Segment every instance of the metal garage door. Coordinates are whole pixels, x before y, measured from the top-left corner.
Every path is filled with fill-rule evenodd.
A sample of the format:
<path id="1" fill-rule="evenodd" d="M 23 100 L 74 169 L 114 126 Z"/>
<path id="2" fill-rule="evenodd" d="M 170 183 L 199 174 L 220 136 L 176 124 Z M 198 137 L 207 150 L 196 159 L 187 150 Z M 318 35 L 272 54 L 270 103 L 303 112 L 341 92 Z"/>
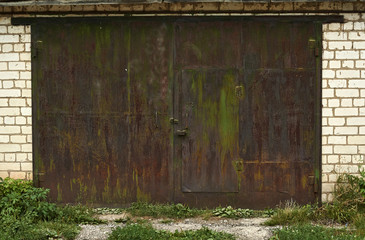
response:
<path id="1" fill-rule="evenodd" d="M 36 185 L 51 189 L 51 200 L 61 202 L 80 202 L 98 205 L 123 205 L 134 201 L 181 202 L 196 206 L 214 206 L 228 204 L 236 206 L 259 208 L 276 205 L 279 201 L 292 198 L 301 203 L 315 202 L 319 196 L 320 118 L 320 25 L 310 19 L 252 18 L 159 18 L 49 19 L 39 20 L 32 24 L 32 38 L 34 169 Z"/>

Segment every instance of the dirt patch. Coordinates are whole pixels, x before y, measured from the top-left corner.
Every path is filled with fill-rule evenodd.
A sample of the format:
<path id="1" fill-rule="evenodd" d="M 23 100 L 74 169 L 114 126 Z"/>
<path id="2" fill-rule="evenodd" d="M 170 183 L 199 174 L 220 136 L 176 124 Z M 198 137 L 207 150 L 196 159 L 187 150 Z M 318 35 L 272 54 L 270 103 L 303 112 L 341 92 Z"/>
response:
<path id="1" fill-rule="evenodd" d="M 179 231 L 184 230 L 195 230 L 206 227 L 215 231 L 226 232 L 235 235 L 238 240 L 264 240 L 269 239 L 272 235 L 272 231 L 274 227 L 263 226 L 262 223 L 268 219 L 264 218 L 260 218 L 238 219 L 237 220 L 231 219 L 223 219 L 217 218 L 206 220 L 199 218 L 193 218 L 191 219 L 187 219 L 176 221 L 171 221 L 164 219 L 148 219 L 154 228 L 173 232 L 177 230 Z M 110 221 L 106 224 L 96 225 L 81 225 L 82 229 L 76 240 L 103 240 L 107 239 L 112 230 L 118 226 L 122 227 L 126 224 L 113 222 L 113 221 L 128 217 L 124 214 L 111 214 L 107 215 L 100 215 L 99 219 Z"/>

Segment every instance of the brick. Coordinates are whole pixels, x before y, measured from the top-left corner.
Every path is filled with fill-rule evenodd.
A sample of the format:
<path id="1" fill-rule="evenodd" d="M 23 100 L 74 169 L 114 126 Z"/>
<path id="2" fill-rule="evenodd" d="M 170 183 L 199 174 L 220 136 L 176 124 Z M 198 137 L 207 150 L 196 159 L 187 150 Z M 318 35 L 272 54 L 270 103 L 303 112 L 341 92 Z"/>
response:
<path id="1" fill-rule="evenodd" d="M 360 71 L 358 70 L 337 70 L 336 73 L 337 78 L 360 78 Z"/>
<path id="2" fill-rule="evenodd" d="M 357 173 L 359 169 L 358 170 L 358 166 L 354 165 L 336 165 L 335 168 L 336 173 Z"/>
<path id="3" fill-rule="evenodd" d="M 334 89 L 322 89 L 322 97 L 325 98 L 330 98 L 334 97 Z"/>
<path id="4" fill-rule="evenodd" d="M 361 50 L 360 53 L 360 57 L 361 59 L 365 59 L 365 50 Z"/>
<path id="5" fill-rule="evenodd" d="M 0 143 L 9 143 L 9 136 L 7 135 L 0 135 Z"/>
<path id="6" fill-rule="evenodd" d="M 354 68 L 354 61 L 350 60 L 346 60 L 348 61 L 343 61 L 342 64 L 342 68 Z"/>
<path id="7" fill-rule="evenodd" d="M 355 62 L 356 68 L 365 68 L 365 60 L 358 60 Z"/>
<path id="8" fill-rule="evenodd" d="M 333 192 L 334 190 L 335 184 L 333 183 L 323 183 L 322 186 L 322 191 L 325 192 Z"/>
<path id="9" fill-rule="evenodd" d="M 333 116 L 333 112 L 332 108 L 322 108 L 322 116 L 327 117 L 332 117 Z"/>
<path id="10" fill-rule="evenodd" d="M 25 72 L 20 72 L 20 79 L 31 79 L 31 72 L 27 71 Z"/>
<path id="11" fill-rule="evenodd" d="M 327 107 L 327 99 L 322 99 L 322 105 L 323 107 Z"/>
<path id="12" fill-rule="evenodd" d="M 341 126 L 345 125 L 345 119 L 343 118 L 329 118 L 328 120 L 328 124 L 331 126 Z"/>
<path id="13" fill-rule="evenodd" d="M 0 171 L 0 177 L 4 179 L 4 178 L 9 177 L 9 175 L 7 171 Z"/>
<path id="14" fill-rule="evenodd" d="M 0 24 L 3 25 L 10 25 L 11 23 L 11 18 L 9 17 L 0 17 Z"/>
<path id="15" fill-rule="evenodd" d="M 357 42 L 353 42 L 353 49 L 365 49 L 365 41 L 359 41 Z"/>
<path id="16" fill-rule="evenodd" d="M 347 137 L 345 136 L 328 136 L 328 144 L 346 144 L 346 141 Z"/>
<path id="17" fill-rule="evenodd" d="M 333 133 L 333 127 L 322 127 L 322 135 L 332 135 Z"/>
<path id="18" fill-rule="evenodd" d="M 9 70 L 26 70 L 25 66 L 25 62 L 9 62 Z"/>
<path id="19" fill-rule="evenodd" d="M 364 155 L 352 155 L 352 163 L 355 164 L 363 164 L 365 159 Z"/>
<path id="20" fill-rule="evenodd" d="M 322 57 L 324 60 L 328 59 L 329 60 L 334 58 L 334 52 L 330 51 L 324 51 L 322 55 Z"/>
<path id="21" fill-rule="evenodd" d="M 11 98 L 9 101 L 9 106 L 26 106 L 26 101 L 25 99 L 15 98 Z"/>
<path id="22" fill-rule="evenodd" d="M 16 160 L 17 162 L 21 162 L 28 161 L 27 157 L 27 153 L 17 153 L 16 156 Z"/>
<path id="23" fill-rule="evenodd" d="M 328 156 L 328 163 L 339 163 L 339 156 L 337 155 L 332 155 Z"/>
<path id="24" fill-rule="evenodd" d="M 28 126 L 22 126 L 21 129 L 22 133 L 25 134 L 32 134 L 32 127 Z"/>
<path id="25" fill-rule="evenodd" d="M 339 40 L 337 41 L 343 40 L 347 40 L 347 33 L 345 32 L 324 32 L 323 35 L 323 39 L 326 40 Z"/>
<path id="26" fill-rule="evenodd" d="M 3 170 L 15 170 L 19 171 L 20 169 L 20 163 L 16 163 L 4 162 L 0 162 L 0 169 Z"/>
<path id="27" fill-rule="evenodd" d="M 24 43 L 28 43 L 31 42 L 30 34 L 23 34 L 25 35 L 20 35 L 20 42 Z"/>
<path id="28" fill-rule="evenodd" d="M 15 154 L 13 153 L 9 154 L 5 154 L 5 161 L 8 162 L 15 162 Z"/>
<path id="29" fill-rule="evenodd" d="M 0 62 L 0 71 L 7 70 L 8 70 L 8 64 L 5 62 Z"/>
<path id="30" fill-rule="evenodd" d="M 24 172 L 10 172 L 10 178 L 17 179 L 25 179 L 26 177 L 26 173 Z"/>
<path id="31" fill-rule="evenodd" d="M 30 61 L 31 59 L 31 54 L 29 53 L 20 53 L 20 60 L 23 61 Z"/>
<path id="32" fill-rule="evenodd" d="M 338 50 L 345 50 L 352 49 L 352 42 L 348 41 L 342 42 L 344 41 L 332 41 L 328 43 L 328 49 L 335 50 L 335 49 Z"/>
<path id="33" fill-rule="evenodd" d="M 359 114 L 358 109 L 359 108 L 336 108 L 335 111 L 335 116 L 357 116 Z"/>
<path id="34" fill-rule="evenodd" d="M 22 107 L 21 110 L 21 115 L 26 116 L 31 116 L 32 112 L 32 108 L 30 107 Z"/>
<path id="35" fill-rule="evenodd" d="M 358 153 L 363 154 L 365 154 L 365 146 L 358 146 Z"/>
<path id="36" fill-rule="evenodd" d="M 3 53 L 1 54 L 0 55 L 0 61 L 6 61 L 4 62 L 13 61 L 19 61 L 19 54 L 17 53 Z M 3 79 L 5 78 L 0 78 Z"/>
<path id="37" fill-rule="evenodd" d="M 13 71 L 3 71 L 2 73 L 1 71 L 0 78 L 1 79 L 8 80 L 12 79 L 17 80 L 15 79 L 19 79 L 19 72 Z"/>
<path id="38" fill-rule="evenodd" d="M 332 60 L 330 61 L 329 62 L 329 68 L 336 69 L 341 67 L 341 62 L 337 60 Z M 322 63 L 322 68 L 327 68 L 323 66 L 323 65 Z"/>
<path id="39" fill-rule="evenodd" d="M 355 106 L 359 106 L 362 107 L 360 106 L 365 106 L 365 99 L 361 98 L 357 99 L 354 99 L 353 105 Z"/>
<path id="40" fill-rule="evenodd" d="M 341 99 L 341 107 L 352 107 L 353 105 L 351 97 L 350 99 Z"/>
<path id="41" fill-rule="evenodd" d="M 351 161 L 351 155 L 340 155 L 340 162 L 343 164 L 352 162 Z"/>
<path id="42" fill-rule="evenodd" d="M 22 152 L 32 152 L 32 144 L 22 144 L 21 147 Z"/>
<path id="43" fill-rule="evenodd" d="M 335 58 L 338 59 L 359 59 L 360 56 L 360 52 L 358 51 L 336 51 Z"/>
<path id="44" fill-rule="evenodd" d="M 361 19 L 360 18 L 360 14 L 356 13 L 351 13 L 353 14 L 345 14 L 344 16 L 346 20 L 350 20 L 352 21 Z"/>
<path id="45" fill-rule="evenodd" d="M 6 106 L 8 106 L 8 99 L 6 99 L 0 98 L 0 105 L 1 107 Z"/>
<path id="46" fill-rule="evenodd" d="M 365 117 L 351 117 L 347 118 L 347 125 L 355 125 L 355 126 L 357 125 L 362 126 L 360 125 L 365 125 Z"/>
<path id="47" fill-rule="evenodd" d="M 324 203 L 328 202 L 327 194 L 323 193 L 321 195 L 321 201 Z"/>
<path id="48" fill-rule="evenodd" d="M 2 51 L 3 53 L 12 52 L 13 50 L 13 45 L 11 44 L 3 44 L 2 47 Z"/>
<path id="49" fill-rule="evenodd" d="M 19 108 L 1 108 L 0 115 L 1 116 L 12 116 L 19 115 L 20 111 L 19 112 Z"/>
<path id="50" fill-rule="evenodd" d="M 359 108 L 359 114 L 360 116 L 364 116 L 365 114 L 365 108 Z"/>
<path id="51" fill-rule="evenodd" d="M 358 133 L 358 128 L 356 127 L 335 127 L 334 132 L 335 135 L 353 135 Z"/>
<path id="52" fill-rule="evenodd" d="M 5 117 L 4 119 L 4 123 L 9 125 L 9 124 L 13 125 L 15 122 L 15 118 L 13 117 Z"/>
<path id="53" fill-rule="evenodd" d="M 29 89 L 22 89 L 22 92 L 21 96 L 24 97 L 31 97 L 31 90 Z"/>
<path id="54" fill-rule="evenodd" d="M 333 31 L 337 31 L 341 30 L 341 26 L 340 23 L 332 23 L 328 24 L 328 30 Z"/>
<path id="55" fill-rule="evenodd" d="M 365 23 L 363 22 L 355 22 L 354 25 L 354 30 L 363 30 L 361 31 L 365 30 Z"/>
<path id="56" fill-rule="evenodd" d="M 0 43 L 18 43 L 20 39 L 19 36 L 20 35 L 0 35 Z"/>
<path id="57" fill-rule="evenodd" d="M 16 134 L 20 133 L 20 127 L 18 126 L 0 126 L 0 134 Z"/>
<path id="58" fill-rule="evenodd" d="M 22 161 L 21 166 L 22 171 L 32 171 L 32 163 L 24 162 L 23 163 Z"/>
<path id="59" fill-rule="evenodd" d="M 13 88 L 14 86 L 14 85 L 13 81 L 2 81 L 3 85 L 3 88 Z"/>
<path id="60" fill-rule="evenodd" d="M 334 165 L 323 165 L 322 167 L 322 171 L 325 173 L 329 173 L 333 171 L 334 171 Z"/>
<path id="61" fill-rule="evenodd" d="M 335 71 L 331 70 L 323 70 L 322 73 L 322 77 L 325 78 L 334 78 L 335 76 Z"/>
<path id="62" fill-rule="evenodd" d="M 328 99 L 328 107 L 336 107 L 340 106 L 340 103 L 339 99 Z"/>
<path id="63" fill-rule="evenodd" d="M 13 34 L 18 34 L 25 33 L 25 31 L 24 26 L 8 26 L 8 33 Z"/>
<path id="64" fill-rule="evenodd" d="M 353 146 L 347 145 L 345 146 L 334 146 L 334 153 L 339 154 L 357 154 L 357 146 Z"/>
<path id="65" fill-rule="evenodd" d="M 348 22 L 343 24 L 343 29 L 346 30 L 353 30 L 353 26 L 354 28 L 353 23 L 354 22 Z"/>
<path id="66" fill-rule="evenodd" d="M 365 79 L 363 80 L 350 80 L 348 81 L 349 87 L 350 88 L 365 88 Z"/>
<path id="67" fill-rule="evenodd" d="M 338 79 L 334 80 L 328 80 L 328 85 L 332 88 L 345 88 L 347 84 L 347 81 L 342 79 L 341 80 L 337 80 Z"/>
<path id="68" fill-rule="evenodd" d="M 7 27 L 5 26 L 0 26 L 0 33 L 7 33 Z"/>
<path id="69" fill-rule="evenodd" d="M 365 145 L 365 136 L 348 136 L 348 144 L 358 144 Z"/>
<path id="70" fill-rule="evenodd" d="M 349 32 L 348 37 L 349 40 L 364 40 L 365 38 L 365 32 Z"/>
<path id="71" fill-rule="evenodd" d="M 22 135 L 14 135 L 10 137 L 12 143 L 24 143 L 28 142 L 26 140 L 26 136 Z"/>
<path id="72" fill-rule="evenodd" d="M 333 147 L 331 146 L 322 146 L 322 154 L 333 154 Z"/>
<path id="73" fill-rule="evenodd" d="M 328 177 L 328 181 L 331 182 L 335 182 L 333 183 L 337 182 L 338 178 L 339 175 L 337 174 L 329 174 Z"/>

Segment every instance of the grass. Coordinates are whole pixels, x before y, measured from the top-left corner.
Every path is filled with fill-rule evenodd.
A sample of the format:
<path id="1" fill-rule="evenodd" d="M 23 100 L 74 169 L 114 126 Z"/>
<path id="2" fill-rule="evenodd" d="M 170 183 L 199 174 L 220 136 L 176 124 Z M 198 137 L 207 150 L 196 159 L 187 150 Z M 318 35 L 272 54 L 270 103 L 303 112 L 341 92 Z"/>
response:
<path id="1" fill-rule="evenodd" d="M 148 216 L 156 218 L 168 218 L 177 219 L 195 217 L 210 214 L 210 211 L 201 209 L 191 208 L 185 205 L 181 204 L 154 204 L 143 202 L 137 202 L 132 204 L 130 207 L 126 209 L 126 213 L 127 212 L 134 216 Z"/>
<path id="2" fill-rule="evenodd" d="M 276 230 L 271 240 L 331 240 L 335 239 L 340 240 L 363 240 L 364 238 L 355 234 L 347 229 L 342 228 L 342 229 L 327 228 L 322 226 L 316 226 L 309 224 L 305 224 L 303 225 L 297 225 L 287 226 L 281 229 Z"/>
<path id="3" fill-rule="evenodd" d="M 129 224 L 122 228 L 118 227 L 114 230 L 113 230 L 108 239 L 109 240 L 151 240 L 155 239 L 164 240 L 179 240 L 177 239 L 186 240 L 191 240 L 195 239 L 206 240 L 231 240 L 235 239 L 233 235 L 221 232 L 213 231 L 207 228 L 203 228 L 198 230 L 176 231 L 173 233 L 167 231 L 159 230 L 154 229 L 150 224 Z"/>

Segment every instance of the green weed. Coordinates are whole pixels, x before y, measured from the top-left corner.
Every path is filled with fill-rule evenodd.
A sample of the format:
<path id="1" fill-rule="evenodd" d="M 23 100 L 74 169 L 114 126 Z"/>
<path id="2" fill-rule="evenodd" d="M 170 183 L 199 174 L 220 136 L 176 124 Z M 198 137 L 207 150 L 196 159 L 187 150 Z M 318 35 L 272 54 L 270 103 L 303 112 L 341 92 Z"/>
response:
<path id="1" fill-rule="evenodd" d="M 126 211 L 131 214 L 135 216 L 148 216 L 156 218 L 163 217 L 176 219 L 177 218 L 184 218 L 195 217 L 202 214 L 206 212 L 206 210 L 191 208 L 182 204 L 154 204 L 143 202 L 136 202 L 131 205 L 131 207 L 127 208 Z"/>
<path id="2" fill-rule="evenodd" d="M 190 240 L 194 239 L 207 240 L 231 240 L 235 239 L 233 235 L 225 233 L 213 231 L 207 228 L 203 228 L 195 231 L 191 230 L 185 231 L 177 231 L 173 233 L 167 231 L 159 230 L 154 229 L 151 225 L 147 224 L 129 224 L 123 228 L 117 227 L 110 235 L 108 239 L 111 240 L 150 240 L 154 239 L 165 240 Z"/>
<path id="3" fill-rule="evenodd" d="M 60 207 L 46 201 L 49 190 L 40 188 L 36 188 L 32 186 L 32 182 L 23 180 L 16 180 L 8 178 L 4 179 L 0 179 L 0 239 L 27 240 L 56 238 L 69 239 L 73 239 L 79 231 L 79 227 L 75 224 L 84 223 L 100 223 L 101 221 L 97 220 L 92 217 L 94 213 L 89 208 L 82 206 L 70 206 Z"/>
<path id="4" fill-rule="evenodd" d="M 228 218 L 248 218 L 253 216 L 254 212 L 253 210 L 247 209 L 243 209 L 239 208 L 235 209 L 230 206 L 226 206 L 228 207 L 219 207 L 214 210 L 213 211 L 213 215 L 216 216 Z"/>
<path id="5" fill-rule="evenodd" d="M 271 240 L 334 240 L 332 239 L 341 240 L 357 240 L 364 239 L 360 237 L 345 229 L 340 229 L 328 228 L 319 226 L 315 226 L 308 224 L 302 225 L 296 225 L 282 228 L 275 231 L 273 237 L 271 237 Z"/>

